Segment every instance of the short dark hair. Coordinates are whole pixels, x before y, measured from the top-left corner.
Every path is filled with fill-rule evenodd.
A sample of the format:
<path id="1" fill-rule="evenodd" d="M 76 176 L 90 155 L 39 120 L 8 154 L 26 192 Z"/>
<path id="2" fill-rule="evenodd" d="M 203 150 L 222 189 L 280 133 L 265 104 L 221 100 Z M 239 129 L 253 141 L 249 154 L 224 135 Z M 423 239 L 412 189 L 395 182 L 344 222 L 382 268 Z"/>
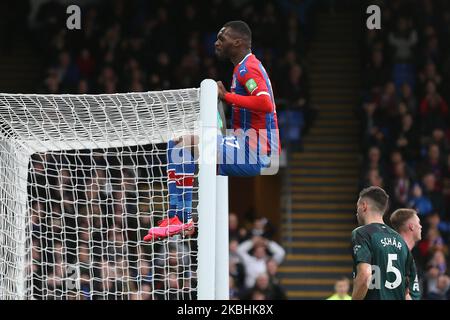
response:
<path id="1" fill-rule="evenodd" d="M 336 282 L 340 282 L 344 281 L 346 282 L 350 282 L 349 278 L 345 276 L 343 276 L 339 277 L 336 281 Z"/>
<path id="2" fill-rule="evenodd" d="M 381 188 L 376 186 L 372 186 L 362 190 L 359 195 L 360 198 L 367 198 L 371 200 L 376 210 L 380 211 L 381 214 L 384 214 L 387 209 L 389 200 L 389 195 Z"/>
<path id="3" fill-rule="evenodd" d="M 417 215 L 417 212 L 413 209 L 405 208 L 401 208 L 393 212 L 390 218 L 390 223 L 393 229 L 397 231 L 398 232 L 405 224 L 409 219 L 415 215 Z"/>
<path id="4" fill-rule="evenodd" d="M 251 42 L 252 34 L 251 30 L 247 23 L 243 21 L 239 20 L 234 20 L 236 21 L 230 21 L 228 22 L 223 26 L 231 29 L 244 39 L 248 41 L 249 43 Z"/>

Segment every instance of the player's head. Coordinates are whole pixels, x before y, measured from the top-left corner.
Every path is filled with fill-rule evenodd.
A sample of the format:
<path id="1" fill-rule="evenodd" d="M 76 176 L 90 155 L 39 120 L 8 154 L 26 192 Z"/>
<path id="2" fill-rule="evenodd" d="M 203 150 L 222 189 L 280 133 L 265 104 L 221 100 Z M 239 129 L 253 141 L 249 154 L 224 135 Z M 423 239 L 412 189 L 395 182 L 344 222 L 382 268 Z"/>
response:
<path id="1" fill-rule="evenodd" d="M 335 291 L 338 295 L 342 297 L 348 294 L 350 287 L 350 282 L 348 278 L 347 277 L 343 277 L 339 279 L 338 279 L 335 284 Z"/>
<path id="2" fill-rule="evenodd" d="M 235 56 L 240 54 L 242 51 L 251 49 L 251 42 L 252 34 L 248 24 L 243 21 L 230 21 L 225 24 L 220 30 L 217 36 L 217 40 L 215 43 L 215 52 L 219 59 L 229 59 Z"/>
<path id="3" fill-rule="evenodd" d="M 362 190 L 359 195 L 359 198 L 357 204 L 357 217 L 359 224 L 364 225 L 366 221 L 367 215 L 378 215 L 383 216 L 388 207 L 389 197 L 385 191 L 381 188 L 376 186 L 372 186 Z"/>
<path id="4" fill-rule="evenodd" d="M 403 208 L 395 211 L 391 214 L 390 220 L 391 226 L 399 233 L 403 235 L 408 234 L 413 238 L 414 242 L 421 241 L 421 235 L 422 227 L 418 216 L 416 211 L 412 209 Z"/>

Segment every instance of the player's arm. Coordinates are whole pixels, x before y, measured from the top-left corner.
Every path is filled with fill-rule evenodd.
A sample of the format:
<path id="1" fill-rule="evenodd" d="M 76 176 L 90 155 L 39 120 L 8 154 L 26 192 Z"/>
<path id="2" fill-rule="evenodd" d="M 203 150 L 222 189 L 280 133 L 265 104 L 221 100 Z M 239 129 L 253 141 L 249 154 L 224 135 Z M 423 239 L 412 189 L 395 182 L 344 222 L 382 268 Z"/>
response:
<path id="1" fill-rule="evenodd" d="M 273 111 L 272 108 L 272 102 L 269 95 L 262 94 L 258 95 L 250 96 L 244 96 L 227 92 L 224 86 L 221 81 L 218 81 L 218 94 L 219 98 L 229 104 L 234 104 L 246 109 L 260 112 L 264 112 L 268 113 Z"/>
<path id="2" fill-rule="evenodd" d="M 405 298 L 405 300 L 413 300 L 409 292 L 409 288 L 407 288 Z"/>
<path id="3" fill-rule="evenodd" d="M 227 92 L 222 84 L 218 84 L 219 88 L 219 98 L 223 99 L 226 103 L 238 105 L 239 107 L 250 110 L 260 112 L 264 112 L 268 113 L 273 112 L 273 105 L 269 90 L 261 70 L 257 67 L 253 65 L 248 65 L 246 66 L 241 66 L 238 72 L 237 81 L 244 87 L 248 94 L 247 96 L 244 96 Z"/>
<path id="4" fill-rule="evenodd" d="M 357 273 L 353 283 L 353 287 L 352 300 L 363 300 L 367 293 L 368 289 L 368 285 L 370 281 L 372 273 L 371 265 L 367 263 L 359 263 L 357 266 Z"/>

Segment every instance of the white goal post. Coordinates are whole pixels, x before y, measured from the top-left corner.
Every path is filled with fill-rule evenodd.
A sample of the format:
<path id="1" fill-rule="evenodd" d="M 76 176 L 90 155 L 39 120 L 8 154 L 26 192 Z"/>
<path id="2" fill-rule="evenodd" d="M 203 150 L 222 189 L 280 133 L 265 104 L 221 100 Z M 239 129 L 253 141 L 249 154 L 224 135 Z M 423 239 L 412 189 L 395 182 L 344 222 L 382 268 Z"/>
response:
<path id="1" fill-rule="evenodd" d="M 217 128 L 217 86 L 214 80 L 205 79 L 199 88 L 138 93 L 87 95 L 0 94 L 0 299 L 228 299 L 228 178 L 216 176 Z M 192 208 L 196 229 L 192 237 L 177 236 L 148 243 L 142 241 L 143 235 L 160 219 L 167 217 L 168 201 L 166 148 L 168 141 L 186 134 L 197 134 L 200 138 Z"/>

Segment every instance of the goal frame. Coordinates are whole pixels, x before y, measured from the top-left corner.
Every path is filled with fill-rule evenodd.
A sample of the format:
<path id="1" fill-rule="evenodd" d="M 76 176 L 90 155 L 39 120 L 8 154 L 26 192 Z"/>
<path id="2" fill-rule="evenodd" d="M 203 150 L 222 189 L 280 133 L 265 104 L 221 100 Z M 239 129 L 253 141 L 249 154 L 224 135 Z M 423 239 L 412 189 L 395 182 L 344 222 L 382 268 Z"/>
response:
<path id="1" fill-rule="evenodd" d="M 198 178 L 199 188 L 198 195 L 199 199 L 198 210 L 198 258 L 197 281 L 197 298 L 200 300 L 229 299 L 228 234 L 228 177 L 216 176 L 217 158 L 217 111 L 220 103 L 217 97 L 218 90 L 216 82 L 210 79 L 206 79 L 201 82 L 200 89 L 200 106 L 199 173 Z M 14 264 L 14 284 L 5 292 L 0 292 L 0 298 L 10 298 L 22 300 L 26 298 L 26 246 L 32 241 L 27 236 L 26 226 L 29 209 L 27 190 L 28 166 L 32 152 L 23 146 L 34 142 L 34 149 L 44 152 L 58 150 L 95 148 L 104 147 L 97 142 L 88 141 L 72 142 L 61 141 L 53 143 L 51 148 L 43 141 L 20 141 L 14 136 L 2 135 L 0 141 L 0 185 L 7 179 L 13 186 L 14 192 L 9 192 L 5 187 L 0 190 L 7 190 L 0 193 L 0 214 L 10 214 L 11 227 L 18 230 L 14 240 L 17 248 L 9 248 L 7 242 L 8 235 L 0 232 L 0 253 L 2 261 L 0 265 L 0 273 L 4 273 L 7 264 Z M 5 261 L 5 255 L 16 255 L 16 261 Z M 133 140 L 117 146 L 135 145 L 139 141 Z M 5 205 L 1 202 L 12 202 L 12 205 Z M 7 95 L 20 99 L 20 95 Z M 108 143 L 105 148 L 114 146 Z M 0 280 L 4 275 L 0 274 Z"/>
<path id="2" fill-rule="evenodd" d="M 217 85 L 215 81 L 207 79 L 202 81 L 200 89 L 200 110 L 201 132 L 199 142 L 199 151 L 200 155 L 199 166 L 199 185 L 208 186 L 199 189 L 199 202 L 198 213 L 199 217 L 198 254 L 198 300 L 229 300 L 229 273 L 228 214 L 228 177 L 216 175 L 217 167 L 217 114 L 218 110 Z"/>

